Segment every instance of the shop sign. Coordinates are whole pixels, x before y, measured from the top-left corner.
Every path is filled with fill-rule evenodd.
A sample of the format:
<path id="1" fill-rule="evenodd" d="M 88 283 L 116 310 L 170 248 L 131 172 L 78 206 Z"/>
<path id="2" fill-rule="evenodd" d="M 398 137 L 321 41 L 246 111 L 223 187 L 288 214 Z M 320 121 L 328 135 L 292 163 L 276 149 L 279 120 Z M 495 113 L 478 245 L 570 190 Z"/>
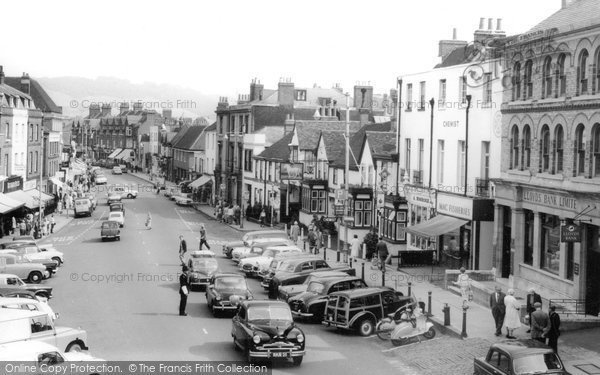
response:
<path id="1" fill-rule="evenodd" d="M 581 242 L 581 227 L 575 224 L 568 224 L 566 225 L 562 225 L 561 228 L 561 242 Z"/>
<path id="2" fill-rule="evenodd" d="M 523 189 L 523 201 L 531 203 L 538 205 L 542 205 L 553 208 L 561 208 L 576 211 L 577 209 L 577 199 L 557 194 L 554 194 L 537 191 L 530 189 Z"/>
<path id="3" fill-rule="evenodd" d="M 475 199 L 468 197 L 438 193 L 436 209 L 438 214 L 441 214 L 466 220 L 481 221 L 494 221 L 493 200 L 489 199 Z"/>
<path id="4" fill-rule="evenodd" d="M 14 177 L 10 177 L 4 181 L 4 188 L 3 193 L 7 193 L 24 189 L 23 188 L 23 178 L 20 176 L 16 176 Z"/>
<path id="5" fill-rule="evenodd" d="M 367 194 L 357 194 L 356 197 L 357 200 L 369 200 L 371 199 L 371 195 Z"/>
<path id="6" fill-rule="evenodd" d="M 343 220 L 344 222 L 349 224 L 354 223 L 354 217 L 350 216 L 345 216 Z"/>
<path id="7" fill-rule="evenodd" d="M 425 206 L 429 206 L 434 207 L 433 193 L 426 189 L 412 190 L 412 189 L 406 194 L 408 202 L 414 205 Z"/>
<path id="8" fill-rule="evenodd" d="M 304 163 L 280 163 L 280 180 L 302 180 L 303 176 L 303 169 Z"/>

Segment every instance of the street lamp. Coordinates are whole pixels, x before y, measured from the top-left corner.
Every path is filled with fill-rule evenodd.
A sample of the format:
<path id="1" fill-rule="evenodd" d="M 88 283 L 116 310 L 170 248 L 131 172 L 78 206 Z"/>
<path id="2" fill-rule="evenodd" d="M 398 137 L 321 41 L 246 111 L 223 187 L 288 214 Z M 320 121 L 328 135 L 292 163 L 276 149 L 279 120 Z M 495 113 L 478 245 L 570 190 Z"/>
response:
<path id="1" fill-rule="evenodd" d="M 466 113 L 465 146 L 465 175 L 464 186 L 465 184 L 464 192 L 464 196 L 467 196 L 468 178 L 468 159 L 469 127 L 469 113 L 471 102 L 472 96 L 470 95 L 466 95 L 467 105 L 466 109 Z"/>
<path id="2" fill-rule="evenodd" d="M 428 188 L 431 189 L 432 185 L 432 160 L 433 144 L 433 140 L 434 118 L 434 106 L 435 102 L 434 98 L 431 98 L 429 102 L 431 114 L 430 115 L 431 120 L 430 121 L 430 142 L 429 163 L 429 175 Z"/>

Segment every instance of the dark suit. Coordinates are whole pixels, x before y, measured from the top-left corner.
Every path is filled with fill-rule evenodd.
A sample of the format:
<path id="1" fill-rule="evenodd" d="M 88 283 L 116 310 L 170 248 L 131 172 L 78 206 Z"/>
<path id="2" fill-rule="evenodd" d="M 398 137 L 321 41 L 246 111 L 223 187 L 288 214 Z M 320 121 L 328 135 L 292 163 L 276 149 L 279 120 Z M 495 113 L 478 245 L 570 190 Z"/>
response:
<path id="1" fill-rule="evenodd" d="M 526 298 L 526 312 L 528 313 L 529 317 L 530 327 L 531 325 L 531 318 L 532 314 L 535 310 L 534 304 L 537 302 L 542 303 L 541 296 L 538 294 L 534 292 L 533 294 L 528 294 Z"/>
<path id="2" fill-rule="evenodd" d="M 190 287 L 189 280 L 188 276 L 184 273 L 182 273 L 179 278 L 180 286 L 179 291 L 180 297 L 179 314 L 181 315 L 185 314 L 185 312 L 187 301 L 187 294 L 183 293 L 183 287 L 184 285 L 187 289 L 189 294 Z"/>
<path id="3" fill-rule="evenodd" d="M 551 328 L 551 324 L 549 316 L 547 312 L 541 310 L 537 310 L 531 313 L 531 338 L 545 343 L 547 335 Z"/>
<path id="4" fill-rule="evenodd" d="M 551 327 L 547 335 L 548 339 L 548 345 L 553 349 L 556 354 L 557 351 L 557 342 L 560 335 L 560 326 L 561 322 L 559 314 L 555 312 L 550 312 L 549 316 Z"/>
<path id="5" fill-rule="evenodd" d="M 504 320 L 506 309 L 504 302 L 505 294 L 501 292 L 495 292 L 490 295 L 490 308 L 495 322 L 496 328 L 496 333 L 501 335 L 501 331 Z"/>

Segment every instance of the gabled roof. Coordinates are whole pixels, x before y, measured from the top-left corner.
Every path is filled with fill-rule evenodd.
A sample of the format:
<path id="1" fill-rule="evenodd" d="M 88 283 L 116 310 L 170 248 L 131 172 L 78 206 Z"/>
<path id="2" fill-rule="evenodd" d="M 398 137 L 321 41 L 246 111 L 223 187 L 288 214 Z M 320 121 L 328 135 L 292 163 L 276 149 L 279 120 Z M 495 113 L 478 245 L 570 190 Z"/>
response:
<path id="1" fill-rule="evenodd" d="M 345 165 L 345 147 L 346 143 L 344 133 L 343 131 L 322 131 L 320 137 L 320 142 L 323 142 L 325 146 L 328 161 L 330 165 Z"/>
<path id="2" fill-rule="evenodd" d="M 40 109 L 43 112 L 50 112 L 55 113 L 62 114 L 62 107 L 55 104 L 48 94 L 39 83 L 39 82 L 33 79 L 29 78 L 30 82 L 30 96 L 33 100 L 35 104 L 36 108 Z M 21 77 L 5 77 L 5 83 L 9 85 L 18 90 L 22 89 L 21 88 Z"/>
<path id="3" fill-rule="evenodd" d="M 350 142 L 350 146 L 353 154 L 356 159 L 359 163 L 362 156 L 362 151 L 363 145 L 365 141 L 367 131 L 374 132 L 388 132 L 395 128 L 390 121 L 382 123 L 372 123 L 364 125 L 361 129 L 352 136 Z M 359 169 L 353 157 L 350 157 L 350 168 L 355 170 Z"/>
<path id="4" fill-rule="evenodd" d="M 184 134 L 176 140 L 172 142 L 174 148 L 186 150 L 202 150 L 205 148 L 195 148 L 198 147 L 197 143 L 198 139 L 206 127 L 202 126 L 191 126 L 183 130 Z"/>
<path id="5" fill-rule="evenodd" d="M 372 156 L 375 157 L 383 157 L 387 158 L 391 157 L 391 155 L 396 153 L 396 132 L 380 132 L 366 131 L 366 139 L 369 144 Z"/>
<path id="6" fill-rule="evenodd" d="M 314 150 L 317 146 L 320 134 L 320 132 L 324 130 L 329 131 L 345 131 L 345 122 L 341 121 L 324 121 L 315 120 L 311 121 L 296 121 L 296 132 L 298 136 L 299 148 L 301 150 Z M 356 132 L 360 126 L 360 122 L 349 121 L 350 133 Z"/>
<path id="7" fill-rule="evenodd" d="M 4 85 L 0 85 L 0 93 L 15 97 L 28 99 L 32 100 L 31 96 L 24 93 L 7 84 L 2 84 Z"/>
<path id="8" fill-rule="evenodd" d="M 588 26 L 600 24 L 600 0 L 572 0 L 570 4 L 565 8 L 559 10 L 529 30 L 525 35 L 542 31 L 546 31 L 557 27 L 559 33 L 575 30 Z"/>
<path id="9" fill-rule="evenodd" d="M 184 125 L 184 126 L 179 129 L 175 134 L 170 141 L 172 146 L 174 147 L 177 142 L 183 137 L 184 137 L 189 127 Z"/>
<path id="10" fill-rule="evenodd" d="M 289 156 L 290 152 L 289 145 L 291 143 L 293 136 L 293 132 L 289 132 L 280 139 L 264 150 L 263 152 L 256 156 L 257 158 L 275 161 L 285 162 L 289 160 Z"/>

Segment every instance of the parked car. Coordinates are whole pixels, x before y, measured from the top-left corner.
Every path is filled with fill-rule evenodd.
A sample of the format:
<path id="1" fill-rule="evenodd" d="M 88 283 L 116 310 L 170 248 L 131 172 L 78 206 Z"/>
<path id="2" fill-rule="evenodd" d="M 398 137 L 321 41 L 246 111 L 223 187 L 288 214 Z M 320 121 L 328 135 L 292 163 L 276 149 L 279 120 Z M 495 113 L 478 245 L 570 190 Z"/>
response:
<path id="1" fill-rule="evenodd" d="M 309 284 L 313 282 L 322 282 L 326 279 L 335 278 L 344 278 L 348 276 L 348 274 L 344 272 L 338 271 L 324 271 L 322 272 L 314 272 L 308 275 L 304 282 L 300 284 L 292 284 L 284 286 L 280 286 L 278 289 L 278 299 L 282 300 L 287 302 L 290 298 L 297 295 L 307 291 Z"/>
<path id="2" fill-rule="evenodd" d="M 260 256 L 266 247 L 272 245 L 289 246 L 293 245 L 293 241 L 285 239 L 277 238 L 261 238 L 253 240 L 249 246 L 244 246 L 238 247 L 233 249 L 231 253 L 232 259 L 235 263 L 239 263 L 240 259 L 245 258 L 249 256 Z"/>
<path id="3" fill-rule="evenodd" d="M 122 164 L 120 164 L 119 167 L 121 169 L 122 173 L 126 173 L 128 172 L 127 167 L 126 165 Z"/>
<path id="4" fill-rule="evenodd" d="M 89 200 L 91 204 L 92 211 L 96 209 L 97 205 L 97 201 L 94 194 L 92 193 L 85 193 L 84 196 L 85 198 L 89 199 Z"/>
<path id="5" fill-rule="evenodd" d="M 190 206 L 194 203 L 193 202 L 192 198 L 185 196 L 179 195 L 175 195 L 174 198 L 175 204 L 181 206 Z"/>
<path id="6" fill-rule="evenodd" d="M 133 199 L 137 198 L 138 194 L 138 191 L 129 187 L 123 186 L 113 186 L 108 193 L 109 197 L 111 195 L 118 195 L 123 199 L 127 198 L 128 199 Z"/>
<path id="7" fill-rule="evenodd" d="M 22 342 L 39 341 L 47 343 L 57 347 L 65 351 L 65 352 L 87 350 L 85 343 L 87 340 L 87 334 L 84 330 L 65 327 L 56 327 L 47 314 L 37 311 L 28 311 L 13 309 L 8 309 L 0 315 L 0 344 L 4 344 L 12 342 Z"/>
<path id="8" fill-rule="evenodd" d="M 251 246 L 254 241 L 259 238 L 276 238 L 285 240 L 288 239 L 287 233 L 285 231 L 277 230 L 265 230 L 263 231 L 257 231 L 249 232 L 244 235 L 240 241 L 234 241 L 230 242 L 223 245 L 223 252 L 228 258 L 232 258 L 231 252 L 232 252 L 234 248 L 241 247 L 247 247 Z"/>
<path id="9" fill-rule="evenodd" d="M 74 200 L 74 215 L 75 217 L 86 216 L 91 216 L 93 211 L 92 204 L 92 203 L 89 199 L 85 198 L 79 198 Z"/>
<path id="10" fill-rule="evenodd" d="M 122 200 L 121 195 L 117 194 L 110 194 L 107 199 L 107 203 L 109 206 L 114 203 L 120 203 Z"/>
<path id="11" fill-rule="evenodd" d="M 34 261 L 40 261 L 48 266 L 46 263 L 51 263 L 51 261 L 55 261 L 59 267 L 64 261 L 64 254 L 56 249 L 52 244 L 39 244 L 33 240 L 20 240 L 2 244 L 1 248 L 6 249 L 12 249 L 17 250 L 17 253 L 22 254 L 28 259 Z M 51 267 L 54 272 L 56 267 Z"/>
<path id="12" fill-rule="evenodd" d="M 104 174 L 98 173 L 96 175 L 94 180 L 96 185 L 103 185 L 107 184 L 108 180 L 106 176 Z"/>
<path id="13" fill-rule="evenodd" d="M 13 274 L 32 283 L 38 284 L 45 278 L 51 277 L 51 274 L 42 263 L 34 263 L 22 258 L 20 260 L 16 255 L 3 253 L 4 254 L 0 254 L 0 273 L 5 274 Z"/>
<path id="14" fill-rule="evenodd" d="M 232 320 L 232 335 L 235 348 L 243 351 L 249 363 L 259 358 L 270 359 L 292 359 L 295 365 L 301 365 L 305 352 L 306 339 L 303 331 L 294 324 L 289 306 L 279 301 L 252 300 L 241 302 L 239 310 Z"/>
<path id="15" fill-rule="evenodd" d="M 314 258 L 314 255 L 307 253 L 303 252 L 301 253 L 294 253 L 284 254 L 280 255 L 273 260 L 267 269 L 260 270 L 258 275 L 262 278 L 261 285 L 265 290 L 269 290 L 269 285 L 271 280 L 275 275 L 277 271 L 286 269 L 290 263 L 298 259 L 310 259 Z"/>
<path id="16" fill-rule="evenodd" d="M 29 284 L 25 283 L 22 279 L 17 276 L 13 274 L 0 274 L 0 295 L 5 296 L 12 295 L 16 295 L 13 293 L 20 293 L 26 291 L 34 293 L 37 296 L 41 296 L 50 299 L 52 296 L 52 292 L 53 288 L 45 285 L 39 284 Z"/>
<path id="17" fill-rule="evenodd" d="M 108 219 L 108 221 L 113 221 L 119 224 L 119 227 L 124 227 L 124 216 L 122 212 L 112 211 L 113 212 L 109 212 Z"/>
<path id="18" fill-rule="evenodd" d="M 409 303 L 418 303 L 412 296 L 404 297 L 402 293 L 394 290 L 388 287 L 377 287 L 375 288 L 363 288 L 336 292 L 329 295 L 327 301 L 324 313 L 323 324 L 349 330 L 353 330 L 362 336 L 369 336 L 374 333 L 376 323 L 381 319 L 389 314 L 393 314 L 397 309 Z"/>
<path id="19" fill-rule="evenodd" d="M 205 293 L 208 307 L 214 316 L 221 311 L 232 311 L 237 309 L 236 297 L 242 300 L 249 300 L 253 298 L 253 296 L 247 285 L 246 280 L 243 275 L 231 273 L 217 273 L 211 278 Z"/>
<path id="20" fill-rule="evenodd" d="M 257 245 L 258 247 L 262 246 L 264 249 L 260 255 L 252 252 L 246 257 L 240 260 L 239 267 L 247 276 L 254 276 L 258 274 L 259 270 L 269 266 L 274 258 L 284 254 L 299 254 L 303 251 L 295 245 L 282 246 L 278 245 L 272 245 Z"/>
<path id="21" fill-rule="evenodd" d="M 321 280 L 315 280 L 309 283 L 306 291 L 289 298 L 287 301 L 294 317 L 303 318 L 308 318 L 310 321 L 320 323 L 323 319 L 323 315 L 329 294 L 339 291 L 349 290 L 363 288 L 367 288 L 366 284 L 361 278 L 353 276 L 347 276 L 342 278 L 335 277 L 333 278 L 325 278 Z"/>
<path id="22" fill-rule="evenodd" d="M 78 351 L 65 352 L 52 345 L 39 341 L 27 341 L 25 342 L 14 342 L 0 345 L 0 362 L 13 362 L 17 361 L 26 363 L 30 366 L 36 366 L 35 369 L 28 367 L 28 373 L 42 373 L 46 372 L 51 368 L 57 368 L 66 362 L 87 362 L 104 361 L 103 359 L 97 358 L 86 352 L 76 352 Z"/>
<path id="23" fill-rule="evenodd" d="M 550 348 L 543 343 L 536 340 L 505 340 L 492 344 L 486 356 L 481 358 L 474 358 L 474 374 L 482 375 L 495 374 L 569 374 L 559 356 Z"/>
<path id="24" fill-rule="evenodd" d="M 273 278 L 270 280 L 269 285 L 268 294 L 271 299 L 277 298 L 278 290 L 279 286 L 295 284 L 301 284 L 312 272 L 329 271 L 333 270 L 345 272 L 353 277 L 356 273 L 355 269 L 349 267 L 345 264 L 334 264 L 330 265 L 329 262 L 317 257 L 313 257 L 311 258 L 297 259 L 290 261 L 286 268 L 276 272 Z"/>
<path id="25" fill-rule="evenodd" d="M 213 252 L 207 251 L 194 251 L 190 253 L 190 258 L 188 261 L 188 266 L 190 270 L 190 285 L 193 289 L 194 286 L 207 286 L 209 283 L 212 276 L 218 272 L 219 267 Z"/>
<path id="26" fill-rule="evenodd" d="M 177 194 L 177 189 L 173 188 L 168 188 L 170 189 L 165 189 L 163 193 L 164 196 L 171 199 L 173 196 Z"/>
<path id="27" fill-rule="evenodd" d="M 112 174 L 119 175 L 123 174 L 122 173 L 122 169 L 119 167 L 118 166 L 114 166 L 112 169 Z"/>
<path id="28" fill-rule="evenodd" d="M 54 312 L 50 306 L 45 298 L 39 298 L 46 301 L 42 301 L 38 299 L 23 298 L 5 297 L 0 297 L 0 308 L 14 309 L 18 309 L 30 311 L 37 311 L 45 313 L 54 321 L 58 318 L 59 314 Z"/>
<path id="29" fill-rule="evenodd" d="M 109 239 L 115 239 L 120 241 L 120 228 L 119 230 L 120 224 L 116 221 L 104 221 L 101 226 L 101 237 L 102 241 L 105 241 Z"/>
<path id="30" fill-rule="evenodd" d="M 125 215 L 125 211 L 124 204 L 120 201 L 118 202 L 110 203 L 109 212 L 117 211 L 118 212 L 122 212 L 124 216 Z"/>

